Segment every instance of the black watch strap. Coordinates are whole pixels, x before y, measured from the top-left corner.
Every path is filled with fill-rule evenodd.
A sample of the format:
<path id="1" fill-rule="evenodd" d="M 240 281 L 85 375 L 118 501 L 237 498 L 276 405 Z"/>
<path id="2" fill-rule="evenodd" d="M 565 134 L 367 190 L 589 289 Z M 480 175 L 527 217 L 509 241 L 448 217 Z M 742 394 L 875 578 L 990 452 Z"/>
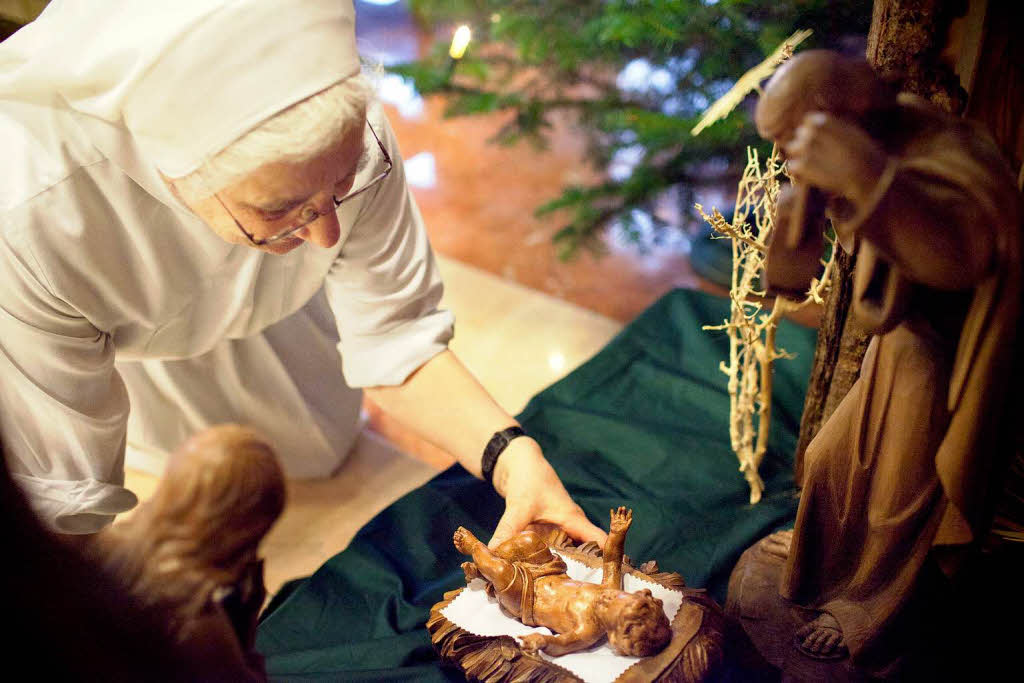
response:
<path id="1" fill-rule="evenodd" d="M 494 469 L 498 458 L 508 445 L 511 440 L 520 436 L 526 436 L 525 430 L 518 426 L 513 426 L 495 433 L 489 441 L 484 450 L 481 462 L 481 469 L 483 478 L 493 486 L 493 479 Z"/>

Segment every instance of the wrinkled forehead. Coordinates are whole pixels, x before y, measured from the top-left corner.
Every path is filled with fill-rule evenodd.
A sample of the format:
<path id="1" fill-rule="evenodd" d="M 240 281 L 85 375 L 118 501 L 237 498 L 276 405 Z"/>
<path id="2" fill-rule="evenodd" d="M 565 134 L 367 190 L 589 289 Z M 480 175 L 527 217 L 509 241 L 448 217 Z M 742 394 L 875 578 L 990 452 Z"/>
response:
<path id="1" fill-rule="evenodd" d="M 379 160 L 380 154 L 374 139 L 371 147 L 367 142 L 363 127 L 353 127 L 334 140 L 320 153 L 299 161 L 281 160 L 268 162 L 240 177 L 226 187 L 223 192 L 233 200 L 259 210 L 273 211 L 275 206 L 281 208 L 306 202 L 311 195 L 327 186 L 331 186 L 354 177 Z"/>

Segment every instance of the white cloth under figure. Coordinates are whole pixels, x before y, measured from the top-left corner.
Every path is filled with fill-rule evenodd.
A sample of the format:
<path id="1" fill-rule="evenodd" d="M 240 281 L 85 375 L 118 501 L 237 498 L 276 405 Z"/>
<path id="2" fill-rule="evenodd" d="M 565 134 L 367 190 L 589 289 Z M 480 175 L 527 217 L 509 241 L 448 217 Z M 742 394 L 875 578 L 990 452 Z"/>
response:
<path id="1" fill-rule="evenodd" d="M 530 627 L 504 612 L 495 598 L 488 596 L 485 590 L 486 582 L 482 579 L 474 579 L 452 602 L 440 611 L 444 617 L 464 630 L 476 635 L 493 637 L 505 635 L 516 637 L 532 633 L 553 634 L 546 627 Z M 600 644 L 585 650 L 554 657 L 542 651 L 540 656 L 570 671 L 588 683 L 611 683 L 641 658 L 617 654 L 604 639 Z M 623 590 L 630 593 L 649 588 L 654 597 L 661 600 L 670 624 L 682 605 L 683 594 L 651 581 L 646 581 L 628 573 L 623 574 Z M 566 563 L 568 577 L 575 580 L 598 584 L 602 581 L 602 568 L 590 567 L 553 549 Z"/>
<path id="2" fill-rule="evenodd" d="M 122 485 L 126 440 L 143 451 L 171 451 L 193 430 L 225 420 L 247 422 L 268 433 L 289 476 L 326 476 L 338 467 L 355 437 L 360 387 L 397 384 L 445 347 L 452 334 L 453 316 L 437 308 L 443 288 L 418 209 L 410 196 L 393 132 L 377 108 L 367 115 L 395 163 L 387 179 L 337 209 L 342 236 L 332 249 L 306 244 L 282 256 L 225 243 L 171 193 L 161 177 L 188 174 L 267 117 L 359 71 L 351 2 L 247 0 L 225 1 L 55 0 L 36 21 L 0 45 L 0 286 L 0 432 L 9 469 L 44 522 L 60 532 L 95 532 L 137 501 Z M 360 170 L 356 185 L 379 174 L 382 162 Z"/>

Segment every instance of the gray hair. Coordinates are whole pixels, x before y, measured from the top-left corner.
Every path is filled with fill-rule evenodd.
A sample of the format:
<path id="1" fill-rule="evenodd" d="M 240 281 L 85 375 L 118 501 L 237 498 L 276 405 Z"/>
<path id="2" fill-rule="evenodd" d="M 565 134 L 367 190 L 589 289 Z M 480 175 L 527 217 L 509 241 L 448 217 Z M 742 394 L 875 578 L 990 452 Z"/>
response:
<path id="1" fill-rule="evenodd" d="M 186 200 L 197 201 L 209 196 L 267 163 L 280 161 L 292 163 L 300 163 L 319 155 L 356 126 L 363 126 L 373 90 L 370 80 L 360 73 L 323 90 L 281 111 L 231 144 L 191 174 L 174 180 L 175 187 Z"/>

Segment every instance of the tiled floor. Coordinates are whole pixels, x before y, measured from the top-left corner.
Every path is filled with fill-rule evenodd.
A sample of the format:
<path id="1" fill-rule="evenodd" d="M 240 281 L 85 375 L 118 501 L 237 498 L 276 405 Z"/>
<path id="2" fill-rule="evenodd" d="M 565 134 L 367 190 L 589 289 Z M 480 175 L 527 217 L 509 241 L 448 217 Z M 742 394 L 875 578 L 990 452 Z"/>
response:
<path id="1" fill-rule="evenodd" d="M 664 293 L 676 286 L 716 289 L 699 278 L 689 263 L 685 238 L 643 254 L 612 239 L 603 240 L 608 254 L 600 256 L 585 252 L 569 263 L 560 262 L 550 238 L 568 221 L 564 213 L 537 218 L 532 213 L 541 204 L 558 196 L 565 185 L 598 181 L 603 172 L 586 164 L 584 138 L 568 118 L 555 120 L 547 151 L 539 151 L 526 141 L 509 148 L 488 142 L 511 115 L 505 112 L 443 119 L 444 101 L 437 97 L 421 98 L 396 76 L 383 77 L 380 92 L 400 144 L 412 187 L 427 224 L 434 247 L 440 253 L 625 322 Z M 387 64 L 414 60 L 430 48 L 431 39 L 420 32 L 405 2 L 360 1 L 356 2 L 358 46 L 364 57 Z M 438 38 L 450 36 L 450 29 L 440 28 Z"/>
<path id="2" fill-rule="evenodd" d="M 487 142 L 504 120 L 504 114 L 443 120 L 443 102 L 438 98 L 428 98 L 419 117 L 404 117 L 392 107 L 388 109 L 405 158 L 434 166 L 434 174 L 413 190 L 425 218 L 434 248 L 442 254 L 622 321 L 630 320 L 662 294 L 675 287 L 702 287 L 721 292 L 696 276 L 683 249 L 677 246 L 642 254 L 632 247 L 619 245 L 614 239 L 603 240 L 606 255 L 582 251 L 570 262 L 560 261 L 551 237 L 567 222 L 565 213 L 536 218 L 533 210 L 545 201 L 555 198 L 566 184 L 592 181 L 596 173 L 584 164 L 582 143 L 567 122 L 558 123 L 551 147 L 542 153 L 525 144 L 507 148 Z"/>

